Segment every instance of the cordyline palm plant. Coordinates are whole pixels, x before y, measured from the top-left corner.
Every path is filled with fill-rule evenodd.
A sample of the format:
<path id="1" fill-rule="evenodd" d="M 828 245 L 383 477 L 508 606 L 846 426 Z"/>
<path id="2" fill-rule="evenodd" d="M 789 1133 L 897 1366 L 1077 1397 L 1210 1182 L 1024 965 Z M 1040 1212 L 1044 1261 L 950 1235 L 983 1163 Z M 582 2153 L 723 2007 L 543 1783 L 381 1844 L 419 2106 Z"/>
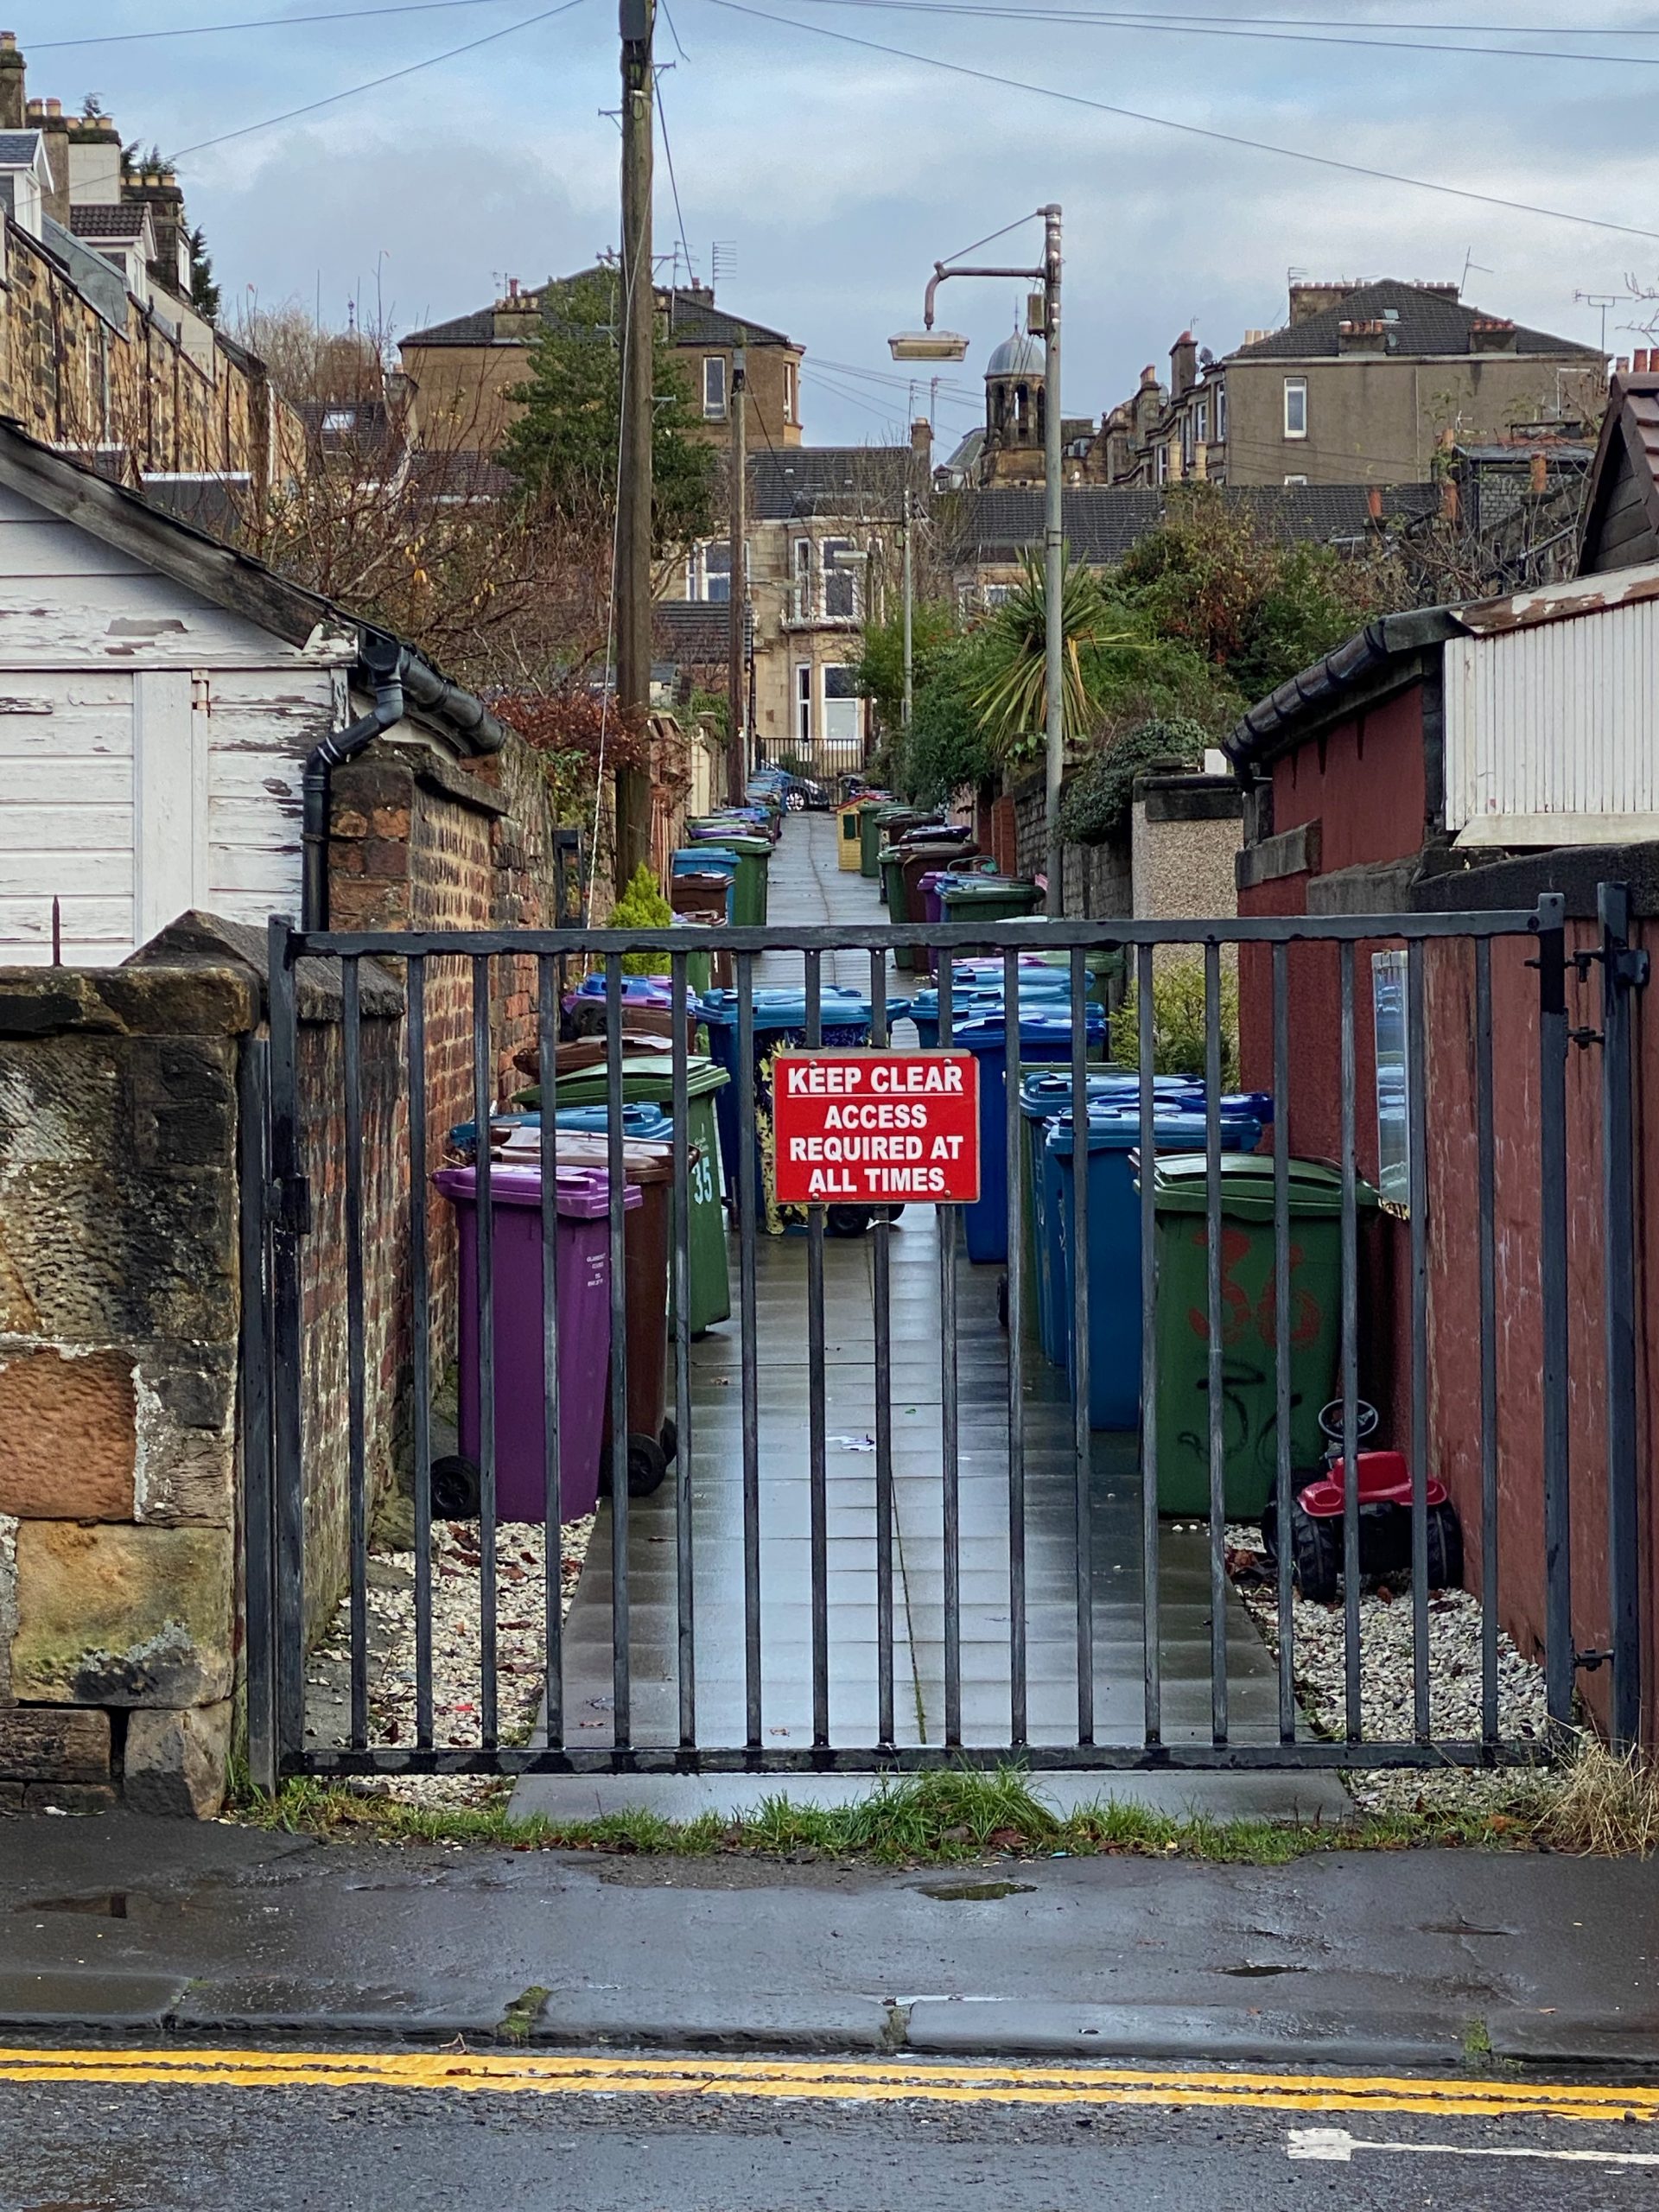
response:
<path id="1" fill-rule="evenodd" d="M 992 672 L 972 702 L 991 747 L 1012 762 L 1042 750 L 1047 716 L 1046 628 L 1048 600 L 1043 563 L 1029 550 L 1022 556 L 1023 579 L 994 617 L 986 632 Z M 1135 643 L 1131 632 L 1112 626 L 1111 612 L 1094 575 L 1084 563 L 1071 562 L 1068 552 L 1064 557 L 1060 605 L 1065 676 L 1062 709 L 1062 730 L 1068 744 L 1084 733 L 1092 717 L 1093 702 L 1082 660 L 1084 651 Z"/>

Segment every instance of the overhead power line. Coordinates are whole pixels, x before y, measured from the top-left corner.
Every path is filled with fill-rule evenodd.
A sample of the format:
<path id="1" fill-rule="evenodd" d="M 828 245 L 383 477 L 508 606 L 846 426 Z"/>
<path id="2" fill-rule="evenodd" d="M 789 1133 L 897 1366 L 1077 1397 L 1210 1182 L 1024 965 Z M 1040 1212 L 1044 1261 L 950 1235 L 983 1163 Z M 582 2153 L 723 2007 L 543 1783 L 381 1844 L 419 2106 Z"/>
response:
<path id="1" fill-rule="evenodd" d="M 903 13 L 1189 36 L 1220 37 L 1250 42 L 1289 42 L 1317 47 L 1354 48 L 1387 52 L 1442 53 L 1483 58 L 1586 63 L 1603 67 L 1628 66 L 1659 67 L 1659 56 L 1459 43 L 1422 37 L 1423 26 L 1364 26 L 1377 29 L 1397 29 L 1412 35 L 1390 38 L 1363 36 L 1346 27 L 1327 33 L 1297 28 L 1275 29 L 1244 28 L 1251 24 L 1293 23 L 1295 19 L 1243 17 L 1224 22 L 1212 17 L 1170 16 L 1164 13 L 1067 7 L 999 5 L 993 0 L 813 0 L 813 3 Z"/>
<path id="2" fill-rule="evenodd" d="M 237 33 L 240 32 L 452 10 L 456 9 L 509 4 L 507 0 L 397 0 L 397 4 L 365 7 L 246 19 L 209 24 L 178 25 L 137 31 L 92 34 L 70 38 L 26 41 L 30 54 Z"/>
<path id="3" fill-rule="evenodd" d="M 1407 175 L 1137 110 L 1079 93 L 879 41 L 746 4 L 744 0 L 711 0 L 709 4 L 745 16 L 1007 90 L 1013 90 L 1186 136 L 1469 202 L 1650 241 L 1659 238 L 1658 231 Z"/>
<path id="4" fill-rule="evenodd" d="M 561 0 L 561 3 L 439 54 L 281 113 L 177 149 L 172 158 L 178 162 L 187 156 L 303 117 L 450 60 L 569 12 L 583 4 L 583 0 Z"/>
<path id="5" fill-rule="evenodd" d="M 174 25 L 135 31 L 89 34 L 65 39 L 29 41 L 29 52 L 37 53 L 213 35 L 508 4 L 510 0 L 393 0 L 393 4 L 323 10 L 202 24 Z M 1064 11 L 1075 19 L 1158 26 L 1213 27 L 1229 32 L 1234 26 L 1273 27 L 1290 31 L 1324 29 L 1347 32 L 1353 28 L 1351 18 L 1226 16 L 1155 10 L 1099 8 Z M 1530 36 L 1659 37 L 1659 26 L 1445 22 L 1425 24 L 1372 20 L 1367 29 L 1418 34 L 1426 29 L 1484 36 Z M 1035 10 L 1010 11 L 1039 21 L 1052 17 Z"/>

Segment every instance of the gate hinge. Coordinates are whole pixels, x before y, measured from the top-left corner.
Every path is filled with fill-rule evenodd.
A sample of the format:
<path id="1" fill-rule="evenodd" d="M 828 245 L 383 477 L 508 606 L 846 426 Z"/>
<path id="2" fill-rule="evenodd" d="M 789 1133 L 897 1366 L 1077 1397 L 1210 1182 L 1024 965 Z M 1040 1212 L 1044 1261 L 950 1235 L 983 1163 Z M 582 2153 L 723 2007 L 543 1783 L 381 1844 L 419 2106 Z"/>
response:
<path id="1" fill-rule="evenodd" d="M 1607 964 L 1611 980 L 1628 988 L 1645 988 L 1649 980 L 1650 957 L 1645 948 L 1620 946 L 1600 950 L 1579 950 L 1570 957 L 1570 964 L 1573 966 L 1581 980 L 1587 980 L 1592 969 L 1598 964 Z"/>
<path id="2" fill-rule="evenodd" d="M 294 1236 L 308 1236 L 312 1226 L 309 1179 L 302 1175 L 270 1179 L 266 1186 L 267 1217 L 272 1224 Z"/>

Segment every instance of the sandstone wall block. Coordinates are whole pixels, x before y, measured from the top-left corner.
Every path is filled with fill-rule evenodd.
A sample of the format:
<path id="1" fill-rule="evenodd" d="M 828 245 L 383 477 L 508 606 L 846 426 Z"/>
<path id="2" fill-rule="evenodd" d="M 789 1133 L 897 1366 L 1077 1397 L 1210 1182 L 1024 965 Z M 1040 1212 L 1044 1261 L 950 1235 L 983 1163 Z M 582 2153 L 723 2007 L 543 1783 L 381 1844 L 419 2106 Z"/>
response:
<path id="1" fill-rule="evenodd" d="M 206 1819 L 215 1816 L 225 1802 L 233 1707 L 227 1699 L 208 1706 L 173 1711 L 155 1709 L 135 1712 L 129 1721 L 124 1763 L 124 1799 L 130 1809 L 166 1817 Z"/>
<path id="2" fill-rule="evenodd" d="M 39 1519 L 122 1521 L 132 1518 L 137 1413 L 132 1358 L 117 1351 L 101 1351 L 77 1357 L 50 1347 L 10 1353 L 0 1348 L 0 1513 Z"/>
<path id="3" fill-rule="evenodd" d="M 232 1535 L 220 1529 L 79 1526 L 60 1522 L 22 1522 L 17 1535 L 17 1626 L 12 1646 L 13 1690 L 20 1700 L 106 1707 L 181 1707 L 214 1702 L 232 1693 L 234 1620 Z"/>

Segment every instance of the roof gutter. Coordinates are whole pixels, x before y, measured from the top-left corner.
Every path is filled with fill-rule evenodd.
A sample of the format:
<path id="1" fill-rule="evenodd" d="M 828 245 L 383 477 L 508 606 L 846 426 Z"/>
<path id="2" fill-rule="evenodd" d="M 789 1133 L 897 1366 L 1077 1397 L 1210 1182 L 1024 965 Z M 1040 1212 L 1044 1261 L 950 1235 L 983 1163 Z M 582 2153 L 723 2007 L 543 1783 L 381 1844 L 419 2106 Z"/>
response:
<path id="1" fill-rule="evenodd" d="M 499 751 L 505 741 L 505 727 L 474 696 L 441 676 L 411 649 L 384 632 L 365 630 L 360 634 L 356 679 L 374 694 L 370 709 L 343 729 L 328 734 L 308 754 L 302 770 L 302 929 L 311 933 L 329 928 L 327 852 L 333 771 L 403 719 L 410 703 L 442 722 L 466 750 L 478 755 Z"/>

